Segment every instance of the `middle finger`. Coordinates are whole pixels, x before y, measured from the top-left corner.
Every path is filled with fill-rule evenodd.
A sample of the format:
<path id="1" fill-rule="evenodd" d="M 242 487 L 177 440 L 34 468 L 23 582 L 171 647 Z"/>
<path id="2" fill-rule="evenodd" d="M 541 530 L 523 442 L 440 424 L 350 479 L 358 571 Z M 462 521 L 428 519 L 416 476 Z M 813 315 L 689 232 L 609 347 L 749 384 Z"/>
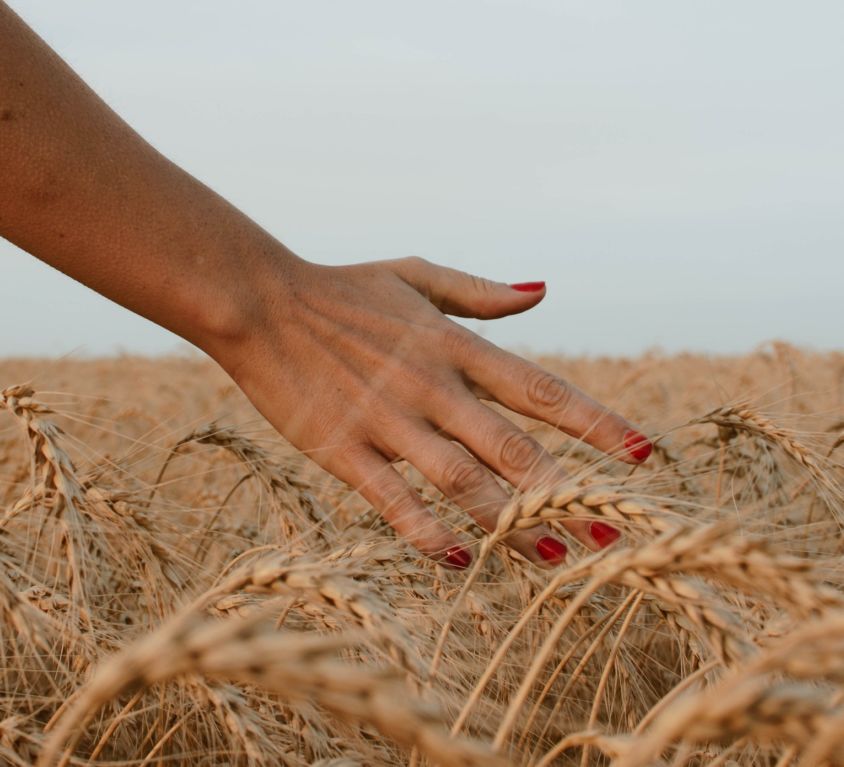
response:
<path id="1" fill-rule="evenodd" d="M 438 424 L 499 475 L 519 490 L 523 491 L 552 486 L 566 481 L 567 475 L 554 458 L 532 437 L 506 418 L 496 413 L 467 393 L 466 398 L 450 410 L 448 420 L 444 419 Z M 567 530 L 591 550 L 597 550 L 608 544 L 606 531 L 585 520 L 570 519 L 563 522 Z"/>

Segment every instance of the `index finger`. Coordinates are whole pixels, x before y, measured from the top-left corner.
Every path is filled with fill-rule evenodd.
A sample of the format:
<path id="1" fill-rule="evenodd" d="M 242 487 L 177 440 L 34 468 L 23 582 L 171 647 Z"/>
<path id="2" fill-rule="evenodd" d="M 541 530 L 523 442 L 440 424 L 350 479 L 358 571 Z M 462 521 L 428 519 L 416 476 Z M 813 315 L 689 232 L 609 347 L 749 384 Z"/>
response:
<path id="1" fill-rule="evenodd" d="M 464 371 L 468 378 L 488 392 L 492 399 L 514 411 L 545 422 L 568 434 L 582 439 L 589 444 L 628 463 L 637 464 L 644 462 L 652 453 L 652 444 L 640 431 L 618 413 L 594 400 L 572 384 L 535 364 L 489 344 L 483 344 L 480 352 L 468 360 L 462 360 Z"/>

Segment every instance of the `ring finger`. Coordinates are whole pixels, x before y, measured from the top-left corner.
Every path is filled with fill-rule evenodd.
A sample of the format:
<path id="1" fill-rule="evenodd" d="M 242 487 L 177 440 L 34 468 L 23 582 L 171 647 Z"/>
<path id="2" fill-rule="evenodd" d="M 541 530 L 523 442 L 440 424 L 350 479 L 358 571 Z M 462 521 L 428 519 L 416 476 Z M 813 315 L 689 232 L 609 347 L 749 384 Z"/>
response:
<path id="1" fill-rule="evenodd" d="M 465 450 L 437 433 L 429 423 L 396 429 L 391 445 L 392 449 L 414 466 L 445 495 L 470 514 L 481 527 L 490 533 L 495 530 L 499 515 L 510 500 L 509 496 L 487 469 Z M 547 567 L 559 564 L 565 559 L 566 545 L 543 523 L 530 529 L 516 531 L 506 538 L 507 544 L 538 566 Z"/>

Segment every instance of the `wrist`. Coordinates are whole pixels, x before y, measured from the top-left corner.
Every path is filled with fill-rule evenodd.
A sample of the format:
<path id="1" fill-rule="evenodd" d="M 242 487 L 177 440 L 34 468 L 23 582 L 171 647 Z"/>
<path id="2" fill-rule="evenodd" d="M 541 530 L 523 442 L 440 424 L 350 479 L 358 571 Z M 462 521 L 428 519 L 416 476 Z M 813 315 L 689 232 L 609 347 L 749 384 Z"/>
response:
<path id="1" fill-rule="evenodd" d="M 297 286 L 303 282 L 305 272 L 314 267 L 276 241 L 271 248 L 261 248 L 256 252 L 236 261 L 231 272 L 215 289 L 197 302 L 193 309 L 197 318 L 195 325 L 198 329 L 196 339 L 189 339 L 218 362 L 232 376 L 272 322 L 289 313 L 289 305 Z"/>

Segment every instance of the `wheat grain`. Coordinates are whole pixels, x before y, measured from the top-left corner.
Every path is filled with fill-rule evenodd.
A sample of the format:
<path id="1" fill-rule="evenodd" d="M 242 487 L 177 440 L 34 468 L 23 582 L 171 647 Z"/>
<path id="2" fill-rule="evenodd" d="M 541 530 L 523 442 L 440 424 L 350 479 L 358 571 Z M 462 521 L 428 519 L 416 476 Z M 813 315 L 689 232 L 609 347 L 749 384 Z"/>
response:
<path id="1" fill-rule="evenodd" d="M 198 361 L 61 362 L 51 367 L 50 380 L 74 395 L 13 385 L 0 391 L 0 720 L 0 763 L 276 765 L 329 767 L 513 763 L 543 767 L 561 764 L 817 765 L 843 763 L 844 569 L 838 519 L 841 509 L 841 355 L 817 355 L 779 346 L 738 359 L 548 360 L 543 362 L 608 402 L 620 395 L 622 380 L 638 382 L 630 413 L 656 437 L 656 459 L 631 470 L 570 439 L 551 448 L 572 479 L 513 495 L 493 534 L 485 535 L 413 470 L 403 470 L 413 486 L 473 547 L 474 563 L 468 574 L 449 572 L 417 555 L 353 492 L 320 472 L 278 439 L 216 369 Z M 543 572 L 508 554 L 507 537 L 545 521 L 564 537 L 569 520 L 609 522 L 624 534 L 610 550 L 589 553 L 573 543 L 566 567 Z M 789 399 L 713 406 L 712 375 L 729 391 L 746 391 L 752 381 L 773 392 L 782 372 Z M 0 381 L 43 379 L 37 363 L 0 361 Z M 207 419 L 224 411 L 228 427 Z"/>

